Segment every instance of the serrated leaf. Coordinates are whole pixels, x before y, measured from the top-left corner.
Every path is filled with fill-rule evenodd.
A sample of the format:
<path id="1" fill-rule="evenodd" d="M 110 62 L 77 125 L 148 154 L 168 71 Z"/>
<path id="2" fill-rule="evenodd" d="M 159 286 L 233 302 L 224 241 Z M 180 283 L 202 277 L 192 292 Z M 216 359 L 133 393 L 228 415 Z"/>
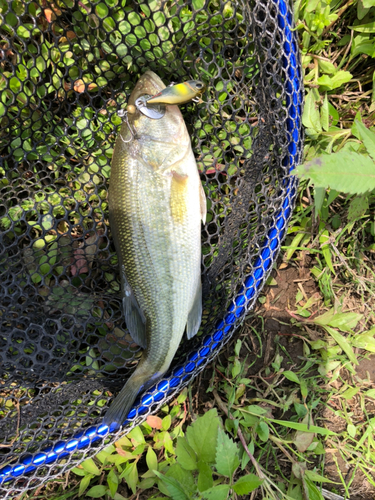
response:
<path id="1" fill-rule="evenodd" d="M 190 500 L 189 498 L 186 494 L 183 487 L 177 480 L 172 477 L 170 478 L 163 475 L 159 472 L 155 470 L 155 473 L 159 478 L 166 486 L 173 500 Z"/>
<path id="2" fill-rule="evenodd" d="M 104 496 L 105 495 L 107 491 L 107 487 L 103 485 L 99 485 L 92 487 L 86 494 L 88 497 L 93 498 L 99 498 Z"/>
<path id="3" fill-rule="evenodd" d="M 226 484 L 222 484 L 224 485 L 218 485 L 211 488 L 203 493 L 202 492 L 202 497 L 206 500 L 225 500 L 227 499 L 230 488 L 230 486 Z"/>
<path id="4" fill-rule="evenodd" d="M 176 450 L 177 461 L 184 469 L 189 470 L 193 470 L 197 469 L 197 461 L 196 454 L 190 446 L 187 441 L 184 437 L 178 437 L 177 441 Z"/>
<path id="5" fill-rule="evenodd" d="M 195 422 L 187 428 L 186 434 L 186 438 L 192 449 L 196 452 L 198 459 L 208 463 L 214 463 L 215 461 L 217 436 L 218 434 L 219 421 L 216 409 L 211 409 L 202 416 L 197 418 Z"/>
<path id="6" fill-rule="evenodd" d="M 298 384 L 300 384 L 300 381 L 298 377 L 294 372 L 287 370 L 283 372 L 283 376 L 289 380 Z"/>
<path id="7" fill-rule="evenodd" d="M 198 484 L 197 482 L 199 492 L 203 492 L 213 487 L 213 482 L 212 471 L 209 465 L 204 462 L 200 461 L 198 463 L 199 476 L 198 474 Z"/>
<path id="8" fill-rule="evenodd" d="M 238 447 L 228 435 L 220 428 L 218 430 L 216 452 L 216 459 L 215 466 L 219 474 L 221 474 L 227 477 L 231 477 L 239 465 L 239 451 Z"/>
<path id="9" fill-rule="evenodd" d="M 146 455 L 146 462 L 149 469 L 150 470 L 158 470 L 158 463 L 156 454 L 152 448 L 149 446 Z"/>
<path id="10" fill-rule="evenodd" d="M 96 475 L 100 475 L 100 471 L 93 460 L 93 459 L 90 458 L 86 460 L 81 464 L 83 468 L 83 469 L 91 474 Z"/>
<path id="11" fill-rule="evenodd" d="M 183 488 L 189 497 L 193 497 L 193 495 L 196 490 L 196 486 L 194 478 L 192 472 L 186 470 L 177 463 L 170 465 L 165 475 L 167 477 L 176 479 Z"/>
<path id="12" fill-rule="evenodd" d="M 346 354 L 351 362 L 356 365 L 358 365 L 358 361 L 351 346 L 348 342 L 346 338 L 338 332 L 332 328 L 328 326 L 325 326 L 326 331 L 330 334 L 341 348 Z"/>
<path id="13" fill-rule="evenodd" d="M 351 223 L 356 221 L 364 215 L 367 211 L 369 207 L 368 199 L 368 195 L 367 194 L 363 195 L 357 195 L 350 201 L 348 213 L 348 222 Z"/>
<path id="14" fill-rule="evenodd" d="M 234 491 L 239 495 L 246 495 L 253 491 L 260 486 L 264 482 L 259 477 L 253 474 L 247 474 L 247 475 L 240 477 L 233 486 Z"/>
<path id="15" fill-rule="evenodd" d="M 338 191 L 351 194 L 362 194 L 375 189 L 375 173 L 374 162 L 369 158 L 354 152 L 342 151 L 329 155 L 325 154 L 315 158 L 312 160 L 296 167 L 296 172 L 299 177 L 311 179 L 315 186 L 327 188 L 329 187 Z"/>

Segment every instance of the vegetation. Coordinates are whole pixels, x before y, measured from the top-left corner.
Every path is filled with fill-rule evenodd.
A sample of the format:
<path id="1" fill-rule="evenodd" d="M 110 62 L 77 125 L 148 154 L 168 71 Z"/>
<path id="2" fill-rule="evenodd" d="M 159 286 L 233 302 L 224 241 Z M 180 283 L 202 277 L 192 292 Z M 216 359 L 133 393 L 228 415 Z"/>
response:
<path id="1" fill-rule="evenodd" d="M 296 207 L 279 262 L 259 300 L 259 306 L 246 321 L 238 336 L 207 370 L 206 378 L 197 380 L 171 403 L 123 438 L 72 470 L 69 475 L 46 485 L 40 491 L 24 494 L 22 498 L 49 498 L 55 500 L 80 498 L 177 500 L 242 498 L 311 500 L 329 498 L 327 489 L 343 497 L 373 499 L 375 490 L 375 370 L 370 368 L 374 364 L 375 344 L 374 310 L 375 296 L 374 264 L 375 148 L 375 0 L 298 0 L 294 3 L 296 24 L 300 36 L 306 95 L 303 123 L 306 128 L 305 162 L 297 171 L 301 179 Z M 117 45 L 117 54 L 110 53 L 99 78 L 77 80 L 77 67 L 68 53 L 59 62 L 53 48 L 45 41 L 39 56 L 40 71 L 53 62 L 59 93 L 88 88 L 93 92 L 121 71 L 117 56 L 132 59 L 125 46 Z M 43 143 L 31 96 L 19 92 L 16 79 L 7 100 L 16 94 L 15 109 L 22 105 L 22 120 L 30 120 L 31 125 L 20 140 L 19 155 L 33 159 L 32 143 L 40 144 L 47 163 L 53 158 L 56 167 L 65 168 L 65 133 L 52 140 L 51 147 Z M 104 128 L 113 131 L 118 124 L 116 115 L 109 123 L 106 114 L 95 113 L 88 106 L 77 110 L 77 117 L 65 117 L 65 126 L 77 129 L 75 148 L 69 154 L 84 154 L 86 145 L 93 141 L 102 142 Z M 39 245 L 39 269 L 29 268 L 33 281 L 52 279 L 56 258 L 52 239 Z M 46 194 L 55 198 L 56 206 L 73 207 L 80 194 L 91 188 L 78 167 L 71 174 L 76 189 Z M 90 182 L 101 186 L 109 173 L 99 168 L 113 152 L 109 143 L 92 161 Z M 287 307 L 280 308 L 283 275 L 301 277 L 293 290 L 288 288 Z M 38 222 L 49 225 L 47 209 L 43 212 L 43 199 L 37 200 L 43 218 L 31 213 L 28 222 L 38 234 Z M 66 65 L 75 87 L 64 90 L 61 64 Z M 108 2 L 97 4 L 96 19 L 105 19 Z M 51 89 L 39 85 L 35 99 L 45 99 Z M 272 331 L 264 317 L 273 311 L 280 314 L 272 318 L 277 324 Z M 91 124 L 84 136 L 77 131 L 86 124 L 87 119 Z M 107 203 L 98 196 L 92 196 L 92 205 Z M 50 22 L 55 12 L 45 8 L 46 22 Z M 77 20 L 83 33 L 87 31 L 83 16 Z M 77 39 L 77 54 L 83 54 L 82 39 Z M 150 50 L 150 62 L 159 56 L 155 47 Z M 227 2 L 223 15 L 230 14 L 231 2 Z M 0 222 L 4 231 L 10 222 L 3 218 Z M 47 62 L 43 50 L 57 60 Z M 93 57 L 99 48 L 93 38 Z M 53 114 L 45 110 L 47 120 L 54 120 Z M 21 2 L 14 2 L 16 11 L 23 8 Z M 107 20 L 102 26 L 107 31 L 112 29 Z M 22 39 L 30 35 L 25 32 L 16 33 Z M 12 31 L 12 18 L 10 13 L 8 30 Z M 27 57 L 25 53 L 24 71 L 27 75 Z M 127 34 L 126 20 L 120 23 Z M 12 220 L 20 216 L 15 209 Z M 154 22 L 162 27 L 163 19 Z"/>

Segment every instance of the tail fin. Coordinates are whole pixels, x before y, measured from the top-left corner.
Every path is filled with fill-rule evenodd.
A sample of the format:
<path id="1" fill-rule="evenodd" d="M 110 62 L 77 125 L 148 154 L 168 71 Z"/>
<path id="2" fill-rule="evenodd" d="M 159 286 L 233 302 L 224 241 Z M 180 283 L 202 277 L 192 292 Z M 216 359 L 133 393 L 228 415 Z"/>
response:
<path id="1" fill-rule="evenodd" d="M 136 371 L 126 383 L 111 405 L 104 417 L 103 423 L 109 426 L 115 422 L 119 425 L 123 425 L 129 412 L 130 412 L 137 395 L 145 382 L 142 377 L 136 376 Z"/>

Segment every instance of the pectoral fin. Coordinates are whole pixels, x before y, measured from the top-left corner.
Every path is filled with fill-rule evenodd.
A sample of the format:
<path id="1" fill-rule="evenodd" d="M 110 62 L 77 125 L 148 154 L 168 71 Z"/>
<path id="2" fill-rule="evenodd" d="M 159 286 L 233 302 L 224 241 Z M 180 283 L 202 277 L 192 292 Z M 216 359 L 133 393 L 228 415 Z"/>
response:
<path id="1" fill-rule="evenodd" d="M 190 339 L 195 336 L 199 329 L 201 321 L 202 311 L 202 286 L 200 280 L 197 288 L 196 293 L 192 307 L 188 315 L 187 325 L 186 330 L 187 334 L 187 338 Z"/>
<path id="2" fill-rule="evenodd" d="M 206 214 L 207 210 L 206 203 L 206 198 L 204 190 L 202 184 L 200 184 L 200 206 L 201 218 L 204 225 L 206 221 Z"/>
<path id="3" fill-rule="evenodd" d="M 146 321 L 145 317 L 130 286 L 123 275 L 123 288 L 124 292 L 123 301 L 123 306 L 126 324 L 130 334 L 135 343 L 140 345 L 144 350 L 147 346 L 146 329 L 145 325 Z"/>

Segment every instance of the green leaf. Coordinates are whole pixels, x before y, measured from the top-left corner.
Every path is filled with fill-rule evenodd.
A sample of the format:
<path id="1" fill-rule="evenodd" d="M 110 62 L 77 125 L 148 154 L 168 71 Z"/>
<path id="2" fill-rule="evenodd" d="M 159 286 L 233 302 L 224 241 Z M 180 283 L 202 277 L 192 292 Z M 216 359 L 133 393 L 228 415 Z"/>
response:
<path id="1" fill-rule="evenodd" d="M 154 472 L 159 478 L 166 486 L 173 500 L 190 500 L 188 496 L 187 496 L 183 487 L 182 486 L 176 479 L 167 477 L 155 470 Z"/>
<path id="2" fill-rule="evenodd" d="M 287 370 L 283 372 L 283 376 L 289 380 L 298 384 L 300 384 L 300 381 L 298 377 L 294 372 Z"/>
<path id="3" fill-rule="evenodd" d="M 260 439 L 265 442 L 268 440 L 269 434 L 269 428 L 266 422 L 260 421 L 255 430 L 256 430 L 257 433 Z"/>
<path id="4" fill-rule="evenodd" d="M 127 483 L 129 487 L 132 491 L 135 496 L 136 490 L 136 485 L 138 481 L 138 477 L 137 462 L 135 461 L 127 464 L 126 467 L 122 473 L 121 474 L 119 479 L 124 478 Z"/>
<path id="5" fill-rule="evenodd" d="M 311 129 L 318 134 L 322 132 L 319 113 L 316 104 L 316 102 L 313 91 L 309 91 L 305 99 L 305 103 L 304 108 L 302 119 L 303 125 L 309 129 Z"/>
<path id="6" fill-rule="evenodd" d="M 311 432 L 323 435 L 337 435 L 336 433 L 327 429 L 318 426 L 312 425 L 309 426 L 305 424 L 275 419 L 271 419 L 269 420 L 273 422 L 284 426 L 285 427 L 306 432 Z"/>
<path id="7" fill-rule="evenodd" d="M 218 485 L 211 488 L 203 493 L 202 492 L 202 497 L 206 500 L 225 500 L 227 499 L 230 488 L 230 486 L 226 484 L 221 484 L 223 485 Z"/>
<path id="8" fill-rule="evenodd" d="M 325 95 L 322 107 L 321 108 L 321 123 L 323 130 L 328 131 L 329 129 L 329 110 L 327 94 L 325 94 Z"/>
<path id="9" fill-rule="evenodd" d="M 341 348 L 346 354 L 351 362 L 356 365 L 358 365 L 358 362 L 353 350 L 351 346 L 348 342 L 346 338 L 338 332 L 328 326 L 325 326 L 326 331 L 330 334 Z"/>
<path id="10" fill-rule="evenodd" d="M 314 187 L 314 198 L 315 212 L 315 216 L 317 217 L 322 208 L 325 197 L 326 191 L 326 189 L 321 187 Z"/>
<path id="11" fill-rule="evenodd" d="M 356 432 L 356 427 L 352 424 L 348 424 L 347 429 L 347 431 L 350 437 L 355 438 Z"/>
<path id="12" fill-rule="evenodd" d="M 170 465 L 165 475 L 165 476 L 169 478 L 173 478 L 178 481 L 178 483 L 182 486 L 189 497 L 193 497 L 193 495 L 196 490 L 196 486 L 194 478 L 192 472 L 188 471 L 183 468 L 177 463 Z"/>
<path id="13" fill-rule="evenodd" d="M 323 255 L 324 258 L 327 265 L 333 274 L 335 274 L 335 273 L 332 262 L 331 253 L 331 249 L 329 243 L 329 234 L 328 230 L 323 230 L 320 236 L 319 237 L 319 241 Z M 326 225 L 322 221 L 319 225 L 319 232 Z"/>
<path id="14" fill-rule="evenodd" d="M 305 472 L 305 476 L 306 476 L 312 481 L 313 481 L 321 483 L 327 483 L 338 484 L 331 480 L 326 478 L 315 472 L 314 471 L 306 470 Z"/>
<path id="15" fill-rule="evenodd" d="M 307 432 L 297 431 L 294 438 L 294 442 L 298 451 L 303 453 L 307 450 L 313 441 L 315 434 L 310 432 Z M 302 423 L 307 424 L 308 426 L 309 420 L 309 414 L 307 413 L 303 419 Z"/>
<path id="16" fill-rule="evenodd" d="M 357 129 L 364 144 L 368 153 L 375 162 L 375 133 L 367 128 L 366 128 L 364 124 L 358 120 L 355 120 L 356 126 L 357 124 Z"/>
<path id="17" fill-rule="evenodd" d="M 332 78 L 332 88 L 334 89 L 340 87 L 351 80 L 352 79 L 352 75 L 350 72 L 341 70 L 336 73 Z"/>
<path id="18" fill-rule="evenodd" d="M 373 22 L 355 26 L 349 26 L 349 28 L 355 31 L 363 33 L 375 33 L 375 21 Z"/>
<path id="19" fill-rule="evenodd" d="M 94 476 L 90 474 L 86 475 L 88 476 L 83 477 L 83 478 L 80 482 L 78 495 L 79 497 L 82 496 L 85 491 L 89 485 L 89 484 L 91 480 Z"/>
<path id="20" fill-rule="evenodd" d="M 356 221 L 362 217 L 367 211 L 369 207 L 368 195 L 358 195 L 353 198 L 350 202 L 348 213 L 348 223 L 352 223 Z"/>
<path id="21" fill-rule="evenodd" d="M 112 468 L 114 469 L 111 469 L 107 477 L 107 481 L 112 498 L 113 498 L 117 491 L 119 482 L 119 478 L 117 474 L 116 468 Z"/>
<path id="22" fill-rule="evenodd" d="M 74 467 L 71 471 L 80 476 L 86 476 L 87 474 L 85 470 L 77 467 Z"/>
<path id="23" fill-rule="evenodd" d="M 247 475 L 240 477 L 233 486 L 234 491 L 239 495 L 246 495 L 248 494 L 260 486 L 264 482 L 259 477 L 253 474 L 247 474 Z"/>
<path id="24" fill-rule="evenodd" d="M 83 468 L 83 469 L 91 474 L 96 475 L 100 475 L 100 471 L 96 465 L 92 458 L 90 458 L 86 460 L 81 464 Z"/>
<path id="25" fill-rule="evenodd" d="M 345 400 L 349 400 L 353 398 L 359 391 L 360 389 L 357 387 L 350 387 L 344 391 L 341 395 Z"/>
<path id="26" fill-rule="evenodd" d="M 324 500 L 324 498 L 316 486 L 307 476 L 303 476 L 302 480 L 303 482 L 303 486 L 306 493 L 306 497 L 310 500 Z"/>
<path id="27" fill-rule="evenodd" d="M 215 461 L 217 436 L 218 434 L 219 421 L 216 409 L 211 409 L 202 416 L 197 418 L 197 419 L 192 425 L 187 428 L 186 435 L 187 440 L 192 449 L 196 452 L 198 459 L 208 463 L 214 463 Z"/>
<path id="28" fill-rule="evenodd" d="M 364 349 L 370 352 L 375 353 L 375 341 L 374 337 L 375 333 L 375 327 L 370 330 L 362 333 L 363 334 L 355 335 L 351 340 L 351 342 L 354 347 L 358 347 L 359 348 Z"/>
<path id="29" fill-rule="evenodd" d="M 366 390 L 365 395 L 366 397 L 370 397 L 375 399 L 375 389 L 371 389 L 367 391 Z"/>
<path id="30" fill-rule="evenodd" d="M 374 162 L 369 158 L 355 152 L 343 151 L 331 154 L 319 156 L 310 161 L 296 167 L 296 173 L 302 178 L 310 178 L 316 187 L 329 187 L 342 192 L 353 194 L 361 194 L 375 189 L 375 173 Z"/>
<path id="31" fill-rule="evenodd" d="M 177 461 L 184 469 L 189 470 L 193 470 L 197 469 L 197 462 L 196 455 L 194 451 L 190 446 L 187 441 L 184 437 L 178 437 L 177 442 L 176 449 L 176 453 Z"/>
<path id="32" fill-rule="evenodd" d="M 199 492 L 202 492 L 210 488 L 212 488 L 213 484 L 212 470 L 211 469 L 209 465 L 204 462 L 200 461 L 198 463 L 199 476 L 198 474 L 198 488 Z"/>
<path id="33" fill-rule="evenodd" d="M 216 459 L 215 466 L 218 473 L 223 475 L 227 477 L 231 477 L 236 469 L 239 465 L 239 451 L 238 447 L 228 435 L 220 428 L 218 430 L 216 452 Z"/>
<path id="34" fill-rule="evenodd" d="M 338 328 L 343 331 L 350 331 L 355 328 L 360 320 L 363 316 L 362 314 L 348 312 L 350 313 L 338 313 L 334 315 L 332 319 L 328 323 L 328 325 L 334 327 Z"/>
<path id="35" fill-rule="evenodd" d="M 93 487 L 85 494 L 89 497 L 94 498 L 100 498 L 104 496 L 108 490 L 106 486 L 102 485 L 98 485 Z"/>
<path id="36" fill-rule="evenodd" d="M 156 454 L 152 448 L 153 447 L 149 446 L 146 455 L 146 462 L 149 469 L 150 470 L 157 470 L 158 468 L 158 463 Z"/>

